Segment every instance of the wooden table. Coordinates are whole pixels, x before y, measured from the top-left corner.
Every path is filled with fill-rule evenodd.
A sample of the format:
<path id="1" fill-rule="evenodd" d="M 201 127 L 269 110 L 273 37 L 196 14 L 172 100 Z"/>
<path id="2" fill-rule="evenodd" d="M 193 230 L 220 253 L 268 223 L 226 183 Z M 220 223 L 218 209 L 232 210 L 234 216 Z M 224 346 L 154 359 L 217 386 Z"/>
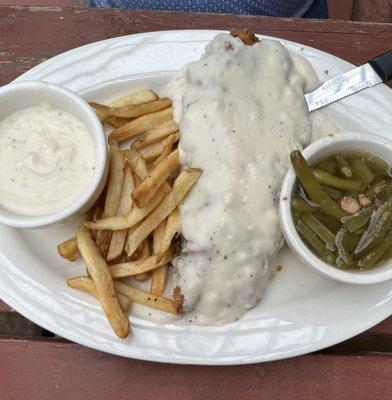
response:
<path id="1" fill-rule="evenodd" d="M 287 360 L 255 365 L 230 367 L 207 367 L 167 365 L 131 360 L 112 356 L 82 347 L 64 340 L 53 338 L 51 334 L 29 323 L 2 303 L 0 317 L 0 329 L 10 332 L 20 333 L 24 336 L 0 336 L 0 399 L 57 399 L 108 399 L 139 398 L 143 395 L 150 399 L 238 399 L 244 397 L 254 399 L 358 399 L 387 399 L 392 397 L 392 318 L 350 340 L 318 353 Z M 109 10 L 64 9 L 56 7 L 5 7 L 0 7 L 0 84 L 5 84 L 49 57 L 81 45 L 116 36 L 148 31 L 175 29 L 229 29 L 233 27 L 249 27 L 257 32 L 297 41 L 329 52 L 356 64 L 361 64 L 373 56 L 390 49 L 392 45 L 392 24 L 280 19 L 240 16 L 179 14 Z M 25 329 L 18 332 L 13 326 Z"/>

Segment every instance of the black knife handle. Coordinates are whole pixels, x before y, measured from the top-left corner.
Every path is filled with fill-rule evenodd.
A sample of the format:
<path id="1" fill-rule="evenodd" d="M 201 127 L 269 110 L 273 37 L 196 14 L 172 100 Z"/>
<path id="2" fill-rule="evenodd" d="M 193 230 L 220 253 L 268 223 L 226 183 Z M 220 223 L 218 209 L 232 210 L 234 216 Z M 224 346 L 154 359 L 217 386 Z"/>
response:
<path id="1" fill-rule="evenodd" d="M 392 79 L 392 51 L 388 51 L 370 60 L 369 63 L 376 72 L 384 82 L 388 81 L 388 80 Z"/>

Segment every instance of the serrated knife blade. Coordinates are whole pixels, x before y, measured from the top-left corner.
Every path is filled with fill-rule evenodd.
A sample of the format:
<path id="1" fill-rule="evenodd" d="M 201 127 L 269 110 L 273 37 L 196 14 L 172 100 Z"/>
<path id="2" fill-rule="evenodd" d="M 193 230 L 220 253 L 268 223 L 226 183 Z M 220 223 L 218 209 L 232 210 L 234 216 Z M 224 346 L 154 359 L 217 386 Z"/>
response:
<path id="1" fill-rule="evenodd" d="M 305 94 L 305 98 L 308 106 L 309 112 L 313 111 L 360 91 L 386 81 L 392 78 L 392 50 L 379 56 L 369 61 L 368 63 L 347 72 L 331 79 L 325 82 L 312 92 Z"/>

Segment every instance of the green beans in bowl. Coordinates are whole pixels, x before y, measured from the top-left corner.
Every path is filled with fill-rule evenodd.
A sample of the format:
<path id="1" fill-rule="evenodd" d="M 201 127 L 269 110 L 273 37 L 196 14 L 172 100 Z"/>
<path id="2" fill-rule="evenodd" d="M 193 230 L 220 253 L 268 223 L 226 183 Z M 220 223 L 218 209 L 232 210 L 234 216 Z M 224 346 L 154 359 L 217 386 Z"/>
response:
<path id="1" fill-rule="evenodd" d="M 392 180 L 390 164 L 392 157 L 392 144 L 387 140 L 374 135 L 364 134 L 342 134 L 332 138 L 325 138 L 311 145 L 302 153 L 298 150 L 293 151 L 290 156 L 292 167 L 285 178 L 280 199 L 280 214 L 282 229 L 288 243 L 298 257 L 307 264 L 328 276 L 341 281 L 355 283 L 370 283 L 383 281 L 392 277 Z"/>

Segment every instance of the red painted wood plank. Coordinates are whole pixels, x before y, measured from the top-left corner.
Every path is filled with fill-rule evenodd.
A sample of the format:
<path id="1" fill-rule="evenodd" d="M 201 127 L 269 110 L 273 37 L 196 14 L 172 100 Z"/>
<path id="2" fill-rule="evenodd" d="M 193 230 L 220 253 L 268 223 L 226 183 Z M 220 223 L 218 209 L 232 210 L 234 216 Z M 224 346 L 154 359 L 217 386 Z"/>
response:
<path id="1" fill-rule="evenodd" d="M 354 0 L 353 15 L 353 19 L 360 21 L 383 22 L 392 22 L 392 2 L 389 0 L 371 0 L 373 1 L 365 0 Z"/>
<path id="2" fill-rule="evenodd" d="M 0 312 L 13 312 L 15 311 L 4 302 L 1 299 L 0 302 Z"/>
<path id="3" fill-rule="evenodd" d="M 21 399 L 27 397 L 32 400 L 57 399 L 90 399 L 98 400 L 134 398 L 144 398 L 165 400 L 182 399 L 218 399 L 226 400 L 243 398 L 258 399 L 322 400 L 339 399 L 388 399 L 392 391 L 392 357 L 384 356 L 364 356 L 311 355 L 277 362 L 244 366 L 218 367 L 166 365 L 139 361 L 116 357 L 101 353 L 70 343 L 51 340 L 9 340 L 2 338 L 0 342 L 0 399 Z"/>
<path id="4" fill-rule="evenodd" d="M 0 312 L 0 336 L 38 337 L 40 337 L 43 333 L 43 329 L 32 322 L 28 320 L 19 314 L 15 312 L 11 313 L 7 312 Z"/>
<path id="5" fill-rule="evenodd" d="M 21 6 L 21 5 L 30 7 L 43 6 L 49 6 L 54 7 L 52 6 L 65 7 L 77 7 L 83 3 L 79 0 L 0 0 L 0 5 L 5 5 L 10 6 L 14 5 Z"/>
<path id="6" fill-rule="evenodd" d="M 56 7 L 15 7 L 0 7 L 0 83 L 4 84 L 31 67 L 52 56 L 78 46 L 111 37 L 139 32 L 169 29 L 228 29 L 232 27 L 248 27 L 258 32 L 290 39 L 328 51 L 357 64 L 367 61 L 371 57 L 388 49 L 392 39 L 392 27 L 387 24 L 366 24 L 354 22 L 281 19 L 253 16 L 243 16 L 208 14 L 179 14 L 163 12 L 145 12 L 128 10 L 80 9 L 63 9 Z"/>
<path id="7" fill-rule="evenodd" d="M 365 333 L 372 334 L 379 334 L 392 335 L 392 317 L 390 317 L 388 318 L 372 328 Z M 391 339 L 391 347 L 392 345 L 392 337 Z"/>
<path id="8" fill-rule="evenodd" d="M 327 0 L 328 4 L 329 18 L 333 19 L 346 20 L 352 20 L 353 4 L 354 0 Z"/>

